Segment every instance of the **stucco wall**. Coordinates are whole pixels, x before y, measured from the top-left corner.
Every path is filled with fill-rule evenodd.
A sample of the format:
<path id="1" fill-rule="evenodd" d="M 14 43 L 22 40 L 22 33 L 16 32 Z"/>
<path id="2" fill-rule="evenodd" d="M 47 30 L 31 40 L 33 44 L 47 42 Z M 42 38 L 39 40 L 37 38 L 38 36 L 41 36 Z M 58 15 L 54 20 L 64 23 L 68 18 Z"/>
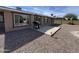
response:
<path id="1" fill-rule="evenodd" d="M 12 17 L 12 13 L 9 11 L 4 11 L 4 15 L 5 27 L 5 32 L 12 31 L 13 29 L 13 24 Z"/>
<path id="2" fill-rule="evenodd" d="M 26 28 L 30 28 L 32 26 L 30 24 L 26 26 L 21 27 L 23 26 L 19 27 L 13 27 L 13 16 L 11 12 L 9 11 L 4 11 L 4 15 L 5 27 L 5 32 L 13 31 L 14 30 L 18 30 Z M 28 21 L 32 22 L 30 21 L 33 20 L 33 17 L 32 15 L 31 20 Z M 13 14 L 18 14 L 16 12 Z"/>
<path id="3" fill-rule="evenodd" d="M 4 15 L 5 27 L 5 32 L 13 31 L 14 30 L 18 30 L 26 28 L 33 28 L 33 23 L 32 23 L 34 20 L 34 15 L 30 15 L 30 17 L 31 17 L 29 21 L 30 21 L 30 24 L 24 27 L 13 27 L 13 18 L 12 20 L 13 17 L 11 12 L 9 11 L 4 11 Z M 44 17 L 42 17 L 41 20 L 41 25 L 44 25 Z M 50 25 L 51 21 L 50 18 L 47 20 L 49 20 L 48 22 Z M 17 14 L 16 11 L 15 14 Z"/>
<path id="4" fill-rule="evenodd" d="M 31 28 L 33 28 L 33 27 L 34 15 L 31 15 Z"/>

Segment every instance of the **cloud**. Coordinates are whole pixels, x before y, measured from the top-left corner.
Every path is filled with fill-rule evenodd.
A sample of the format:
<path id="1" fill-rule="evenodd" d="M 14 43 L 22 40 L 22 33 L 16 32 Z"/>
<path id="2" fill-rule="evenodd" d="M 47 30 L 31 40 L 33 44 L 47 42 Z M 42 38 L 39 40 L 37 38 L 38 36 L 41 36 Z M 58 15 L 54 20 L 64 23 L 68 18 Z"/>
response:
<path id="1" fill-rule="evenodd" d="M 46 6 L 40 7 L 42 6 L 32 6 L 30 10 L 29 8 L 31 7 L 23 8 L 21 9 L 23 10 L 36 13 L 46 15 L 51 16 L 49 15 L 53 14 L 57 16 L 61 16 L 65 14 L 66 13 L 60 12 L 61 9 L 61 11 L 65 10 L 60 8 L 62 7 L 59 8 L 58 6 L 58 8 L 54 6 L 55 7 Z M 53 9 L 50 9 L 51 8 Z"/>
<path id="2" fill-rule="evenodd" d="M 57 16 L 63 17 L 65 14 L 69 13 L 73 13 L 78 15 L 79 17 L 79 6 L 20 6 L 23 10 L 31 12 L 45 15 L 49 15 L 49 17 L 52 13 L 53 14 Z M 15 8 L 17 6 L 13 6 L 10 8 Z"/>
<path id="3" fill-rule="evenodd" d="M 47 6 L 45 7 L 33 7 L 33 11 L 41 14 L 50 16 L 51 14 L 55 14 L 54 15 L 63 17 L 66 13 L 67 12 L 64 12 L 66 8 L 67 7 L 58 7 L 56 6 L 57 7 L 53 6 L 49 7 L 51 6 Z M 62 8 L 62 9 L 61 10 L 61 8 Z"/>
<path id="4" fill-rule="evenodd" d="M 69 6 L 62 11 L 65 13 L 78 13 L 79 11 L 79 7 L 77 6 Z"/>

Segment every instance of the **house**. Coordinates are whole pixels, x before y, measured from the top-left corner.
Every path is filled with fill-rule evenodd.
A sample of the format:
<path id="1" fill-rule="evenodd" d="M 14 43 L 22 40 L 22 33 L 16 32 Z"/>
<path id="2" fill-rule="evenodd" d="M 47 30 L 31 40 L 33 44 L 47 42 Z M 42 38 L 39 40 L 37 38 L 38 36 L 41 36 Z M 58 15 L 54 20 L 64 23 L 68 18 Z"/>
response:
<path id="1" fill-rule="evenodd" d="M 23 11 L 10 8 L 6 7 L 0 6 L 0 31 L 3 31 L 7 32 L 11 31 L 18 30 L 26 28 L 32 28 L 33 26 L 33 21 L 39 21 L 42 27 L 43 24 L 44 25 L 49 25 L 53 23 L 52 20 L 55 19 L 51 16 L 42 15 L 34 13 Z"/>

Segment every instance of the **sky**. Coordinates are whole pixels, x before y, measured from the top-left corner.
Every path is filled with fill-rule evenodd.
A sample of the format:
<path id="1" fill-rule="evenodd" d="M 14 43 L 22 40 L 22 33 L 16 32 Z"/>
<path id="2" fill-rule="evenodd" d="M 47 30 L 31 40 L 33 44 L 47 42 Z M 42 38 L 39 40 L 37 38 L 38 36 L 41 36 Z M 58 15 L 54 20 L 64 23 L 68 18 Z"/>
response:
<path id="1" fill-rule="evenodd" d="M 79 6 L 18 6 L 22 8 L 22 10 L 31 12 L 45 15 L 50 16 L 52 14 L 55 16 L 62 17 L 67 14 L 69 13 L 76 14 L 78 17 L 79 19 Z M 9 6 L 7 7 L 14 8 L 15 10 L 16 6 Z"/>

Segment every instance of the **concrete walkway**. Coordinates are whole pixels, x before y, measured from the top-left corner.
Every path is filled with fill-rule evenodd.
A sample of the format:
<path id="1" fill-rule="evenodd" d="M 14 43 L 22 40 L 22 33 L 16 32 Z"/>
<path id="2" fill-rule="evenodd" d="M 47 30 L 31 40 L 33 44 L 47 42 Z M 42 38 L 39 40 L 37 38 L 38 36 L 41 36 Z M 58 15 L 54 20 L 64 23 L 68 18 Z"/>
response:
<path id="1" fill-rule="evenodd" d="M 38 31 L 44 33 L 48 35 L 52 35 L 57 32 L 60 28 L 60 26 L 55 27 L 51 26 L 45 26 L 37 30 Z"/>
<path id="2" fill-rule="evenodd" d="M 70 33 L 79 38 L 79 31 L 73 31 Z"/>

